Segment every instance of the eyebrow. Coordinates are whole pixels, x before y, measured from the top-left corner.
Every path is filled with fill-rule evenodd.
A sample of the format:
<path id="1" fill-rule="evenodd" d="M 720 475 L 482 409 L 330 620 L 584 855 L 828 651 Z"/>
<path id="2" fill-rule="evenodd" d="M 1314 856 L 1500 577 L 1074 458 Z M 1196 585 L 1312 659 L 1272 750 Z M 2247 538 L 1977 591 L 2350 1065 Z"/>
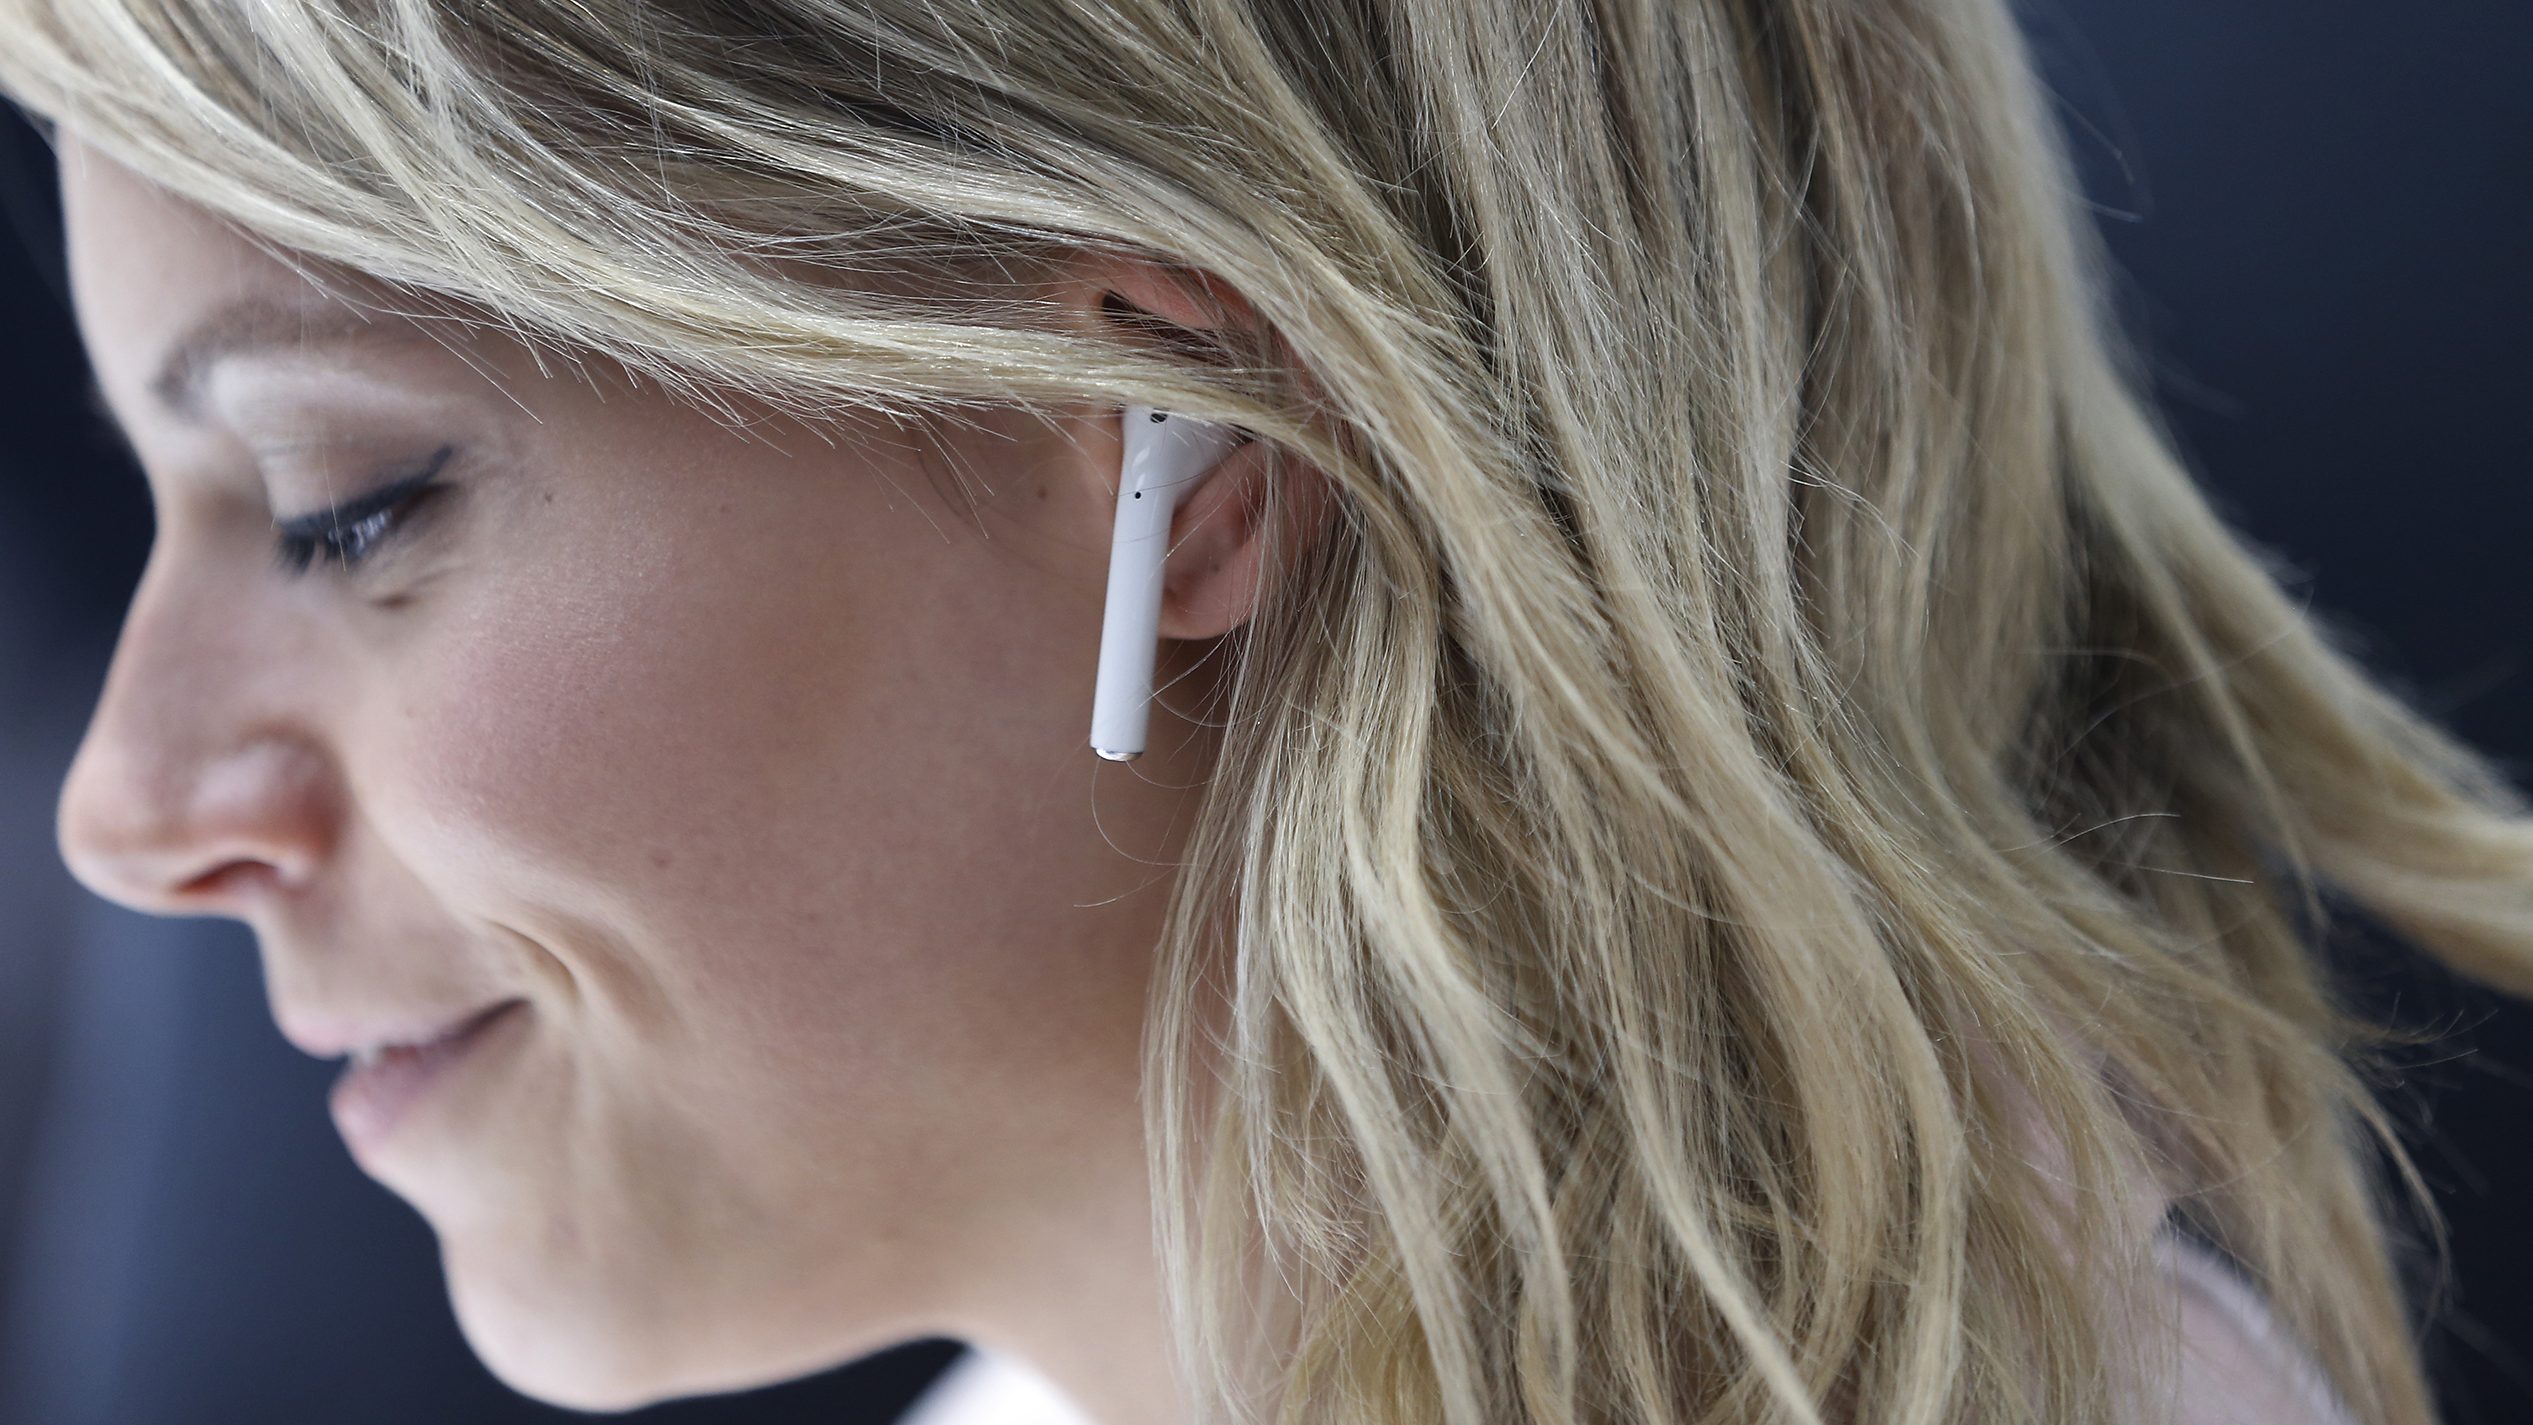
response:
<path id="1" fill-rule="evenodd" d="M 327 345 L 397 346 L 430 339 L 429 333 L 401 321 L 380 319 L 341 304 L 248 297 L 218 307 L 170 343 L 159 367 L 145 387 L 162 410 L 189 424 L 201 421 L 201 389 L 212 368 L 228 357 L 270 350 L 301 350 Z M 131 438 L 107 401 L 92 364 L 88 384 L 89 405 L 110 438 L 126 455 L 133 453 Z"/>
<path id="2" fill-rule="evenodd" d="M 222 359 L 246 353 L 276 349 L 288 350 L 338 344 L 400 345 L 425 339 L 425 332 L 399 321 L 380 319 L 341 304 L 248 297 L 220 307 L 191 327 L 173 343 L 147 388 L 163 408 L 185 420 L 199 420 L 200 389 L 210 370 Z"/>

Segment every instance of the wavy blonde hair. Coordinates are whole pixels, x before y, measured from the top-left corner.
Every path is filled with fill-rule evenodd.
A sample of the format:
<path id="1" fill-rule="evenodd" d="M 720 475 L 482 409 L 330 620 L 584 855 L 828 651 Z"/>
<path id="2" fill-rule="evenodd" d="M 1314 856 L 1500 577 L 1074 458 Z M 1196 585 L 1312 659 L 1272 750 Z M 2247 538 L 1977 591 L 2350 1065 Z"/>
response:
<path id="1" fill-rule="evenodd" d="M 460 302 L 486 322 L 606 354 L 708 407 L 739 390 L 794 411 L 1145 403 L 1239 424 L 1334 482 L 1342 515 L 1225 649 L 1220 758 L 1178 878 L 1145 1050 L 1160 1249 L 1199 1419 L 1304 1422 L 1850 1422 L 2102 1425 L 2121 1418 L 2121 1340 L 2170 1351 L 2162 1321 L 2123 1305 L 2149 1266 L 2115 1206 L 2133 1170 L 2174 1192 L 2182 1221 L 2242 1265 L 2365 1421 L 2426 1425 L 2412 1208 L 2443 1232 L 2372 1081 L 2403 1032 L 2360 1016 L 2318 952 L 2337 894 L 2488 985 L 2533 989 L 2533 836 L 2519 792 L 2366 672 L 2192 484 L 2108 310 L 2104 260 L 2012 15 L 2001 0 L 755 0 L 603 6 L 560 0 L 0 0 L 0 88 L 266 243 Z M 1253 306 L 1259 340 L 1180 352 L 1063 329 L 1002 279 L 1087 250 L 1141 254 L 1230 285 Z M 1248 1294 L 1264 1279 L 1293 1293 L 1272 1332 Z"/>

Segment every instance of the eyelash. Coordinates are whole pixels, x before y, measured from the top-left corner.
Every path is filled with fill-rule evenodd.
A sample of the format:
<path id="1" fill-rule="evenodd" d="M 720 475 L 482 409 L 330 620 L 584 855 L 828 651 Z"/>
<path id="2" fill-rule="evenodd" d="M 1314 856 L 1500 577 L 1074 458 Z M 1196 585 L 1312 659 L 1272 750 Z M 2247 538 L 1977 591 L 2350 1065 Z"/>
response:
<path id="1" fill-rule="evenodd" d="M 346 504 L 292 519 L 276 521 L 275 561 L 289 575 L 302 575 L 322 555 L 347 572 L 365 562 L 375 550 L 398 534 L 413 508 L 443 488 L 434 478 L 456 449 L 452 445 L 437 452 L 423 470 L 391 482 Z"/>

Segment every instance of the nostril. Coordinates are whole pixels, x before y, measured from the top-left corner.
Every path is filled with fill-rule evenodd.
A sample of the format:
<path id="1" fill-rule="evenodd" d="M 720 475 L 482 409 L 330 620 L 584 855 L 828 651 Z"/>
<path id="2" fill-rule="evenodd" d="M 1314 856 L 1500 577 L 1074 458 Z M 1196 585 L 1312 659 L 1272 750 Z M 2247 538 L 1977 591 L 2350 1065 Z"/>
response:
<path id="1" fill-rule="evenodd" d="M 279 886 L 280 870 L 270 862 L 251 858 L 243 858 L 226 862 L 193 878 L 177 888 L 176 895 L 183 900 L 217 899 L 238 896 L 260 888 L 268 890 Z"/>
<path id="2" fill-rule="evenodd" d="M 227 915 L 308 884 L 339 823 L 340 805 L 322 753 L 301 737 L 273 731 L 230 737 L 218 726 L 171 711 L 149 728 L 139 715 L 105 733 L 93 729 L 64 782 L 57 813 L 57 841 L 73 876 L 104 898 L 153 915 Z"/>

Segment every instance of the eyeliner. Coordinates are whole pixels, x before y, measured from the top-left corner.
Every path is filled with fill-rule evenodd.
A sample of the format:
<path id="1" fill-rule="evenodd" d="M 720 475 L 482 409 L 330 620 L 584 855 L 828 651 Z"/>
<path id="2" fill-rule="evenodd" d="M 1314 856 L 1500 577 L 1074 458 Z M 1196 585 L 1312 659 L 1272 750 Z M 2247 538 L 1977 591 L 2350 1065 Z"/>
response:
<path id="1" fill-rule="evenodd" d="M 285 535 L 299 540 L 314 540 L 394 506 L 434 479 L 453 453 L 454 445 L 442 447 L 422 470 L 390 482 L 345 503 L 286 520 L 275 520 L 275 528 Z"/>

